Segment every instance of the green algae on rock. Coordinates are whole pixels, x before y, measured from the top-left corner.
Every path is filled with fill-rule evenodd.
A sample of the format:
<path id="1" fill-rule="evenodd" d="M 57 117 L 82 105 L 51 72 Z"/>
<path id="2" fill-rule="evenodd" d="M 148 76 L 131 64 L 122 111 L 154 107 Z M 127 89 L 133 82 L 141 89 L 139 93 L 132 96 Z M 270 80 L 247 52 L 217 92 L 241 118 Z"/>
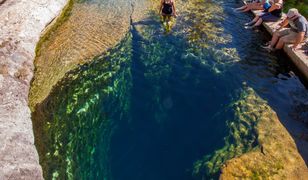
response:
<path id="1" fill-rule="evenodd" d="M 39 103 L 47 97 L 52 88 L 68 71 L 78 67 L 79 64 L 83 64 L 91 60 L 96 56 L 107 51 L 110 48 L 116 45 L 119 41 L 123 39 L 125 35 L 129 30 L 131 9 L 130 2 L 126 1 L 119 1 L 116 6 L 110 1 L 77 1 L 71 0 L 67 8 L 55 24 L 50 29 L 38 44 L 35 62 L 35 73 L 30 92 L 30 97 L 29 102 L 32 110 L 38 102 Z"/>
<path id="2" fill-rule="evenodd" d="M 304 161 L 298 152 L 297 148 L 294 141 L 285 128 L 279 121 L 277 114 L 266 104 L 262 103 L 258 106 L 267 110 L 265 111 L 258 112 L 259 108 L 254 106 L 254 110 L 256 114 L 260 113 L 259 116 L 255 116 L 259 119 L 255 128 L 257 135 L 258 148 L 252 150 L 240 156 L 234 158 L 226 162 L 222 167 L 222 173 L 220 177 L 222 179 L 242 178 L 249 179 L 298 179 L 303 180 L 308 178 L 308 170 Z M 252 97 L 261 98 L 253 94 Z"/>
<path id="3" fill-rule="evenodd" d="M 39 100 L 31 101 L 34 110 L 33 114 L 37 129 L 37 143 L 43 157 L 42 162 L 47 178 L 55 178 L 94 177 L 109 178 L 108 156 L 110 138 L 113 132 L 113 128 L 117 123 L 112 121 L 108 115 L 104 113 L 104 108 L 112 108 L 114 104 L 119 104 L 119 111 L 127 112 L 130 107 L 128 102 L 130 81 L 124 83 L 124 77 L 117 80 L 112 72 L 117 73 L 122 65 L 118 64 L 111 68 L 101 68 L 111 62 L 96 62 L 107 60 L 103 58 L 96 58 L 95 62 L 79 67 L 75 64 L 88 62 L 99 50 L 92 54 L 91 49 L 85 49 L 85 56 L 73 63 L 69 60 L 70 67 L 61 73 L 65 73 L 70 69 L 78 68 L 68 73 L 66 78 L 65 74 L 62 79 L 50 93 L 42 92 L 47 96 Z M 186 3 L 179 1 L 179 7 L 184 14 L 184 18 L 177 20 L 177 25 L 193 24 L 193 27 L 187 27 L 182 31 L 176 31 L 170 36 L 178 36 L 176 44 L 168 45 L 168 40 L 154 39 L 158 31 L 159 19 L 155 14 L 158 1 L 151 1 L 152 8 L 145 17 L 140 18 L 138 10 L 131 14 L 133 41 L 129 37 L 124 46 L 120 45 L 113 51 L 108 51 L 104 57 L 110 60 L 118 62 L 117 51 L 134 51 L 135 45 L 142 53 L 140 57 L 138 53 L 123 57 L 123 62 L 128 63 L 135 57 L 140 60 L 140 66 L 145 68 L 144 75 L 145 79 L 154 84 L 148 91 L 152 96 L 146 106 L 155 106 L 158 110 L 153 115 L 160 125 L 167 116 L 169 110 L 164 107 L 164 101 L 161 97 L 163 84 L 169 84 L 165 80 L 172 72 L 172 67 L 167 63 L 163 61 L 168 55 L 173 54 L 182 43 L 190 47 L 182 54 L 182 58 L 190 57 L 185 65 L 189 68 L 193 64 L 192 60 L 197 60 L 211 68 L 217 75 L 223 71 L 225 67 L 239 61 L 239 56 L 235 48 L 219 47 L 219 45 L 227 45 L 232 39 L 219 24 L 224 21 L 222 8 L 216 3 L 197 0 Z M 234 110 L 236 120 L 227 124 L 230 129 L 230 134 L 226 139 L 226 146 L 195 164 L 195 176 L 202 176 L 206 173 L 211 174 L 217 174 L 221 168 L 228 160 L 248 152 L 264 150 L 263 146 L 259 147 L 256 125 L 260 120 L 258 116 L 263 116 L 270 109 L 265 101 L 258 97 L 251 88 L 245 88 L 238 101 L 228 107 Z M 276 164 L 271 164 L 274 168 L 265 172 L 262 170 L 254 172 L 251 177 L 268 173 L 282 171 L 282 160 Z M 47 49 L 51 52 L 45 52 L 45 58 L 56 48 L 57 43 L 50 43 Z M 104 134 L 97 135 L 93 132 L 89 134 L 84 133 L 93 127 L 98 132 L 97 125 Z M 95 142 L 99 136 L 103 137 L 102 147 L 97 148 Z M 91 110 L 101 106 L 102 115 L 92 114 Z M 61 68 L 67 64 L 61 64 L 64 59 L 60 54 L 53 56 L 59 61 Z M 134 3 L 134 9 L 144 8 L 143 2 Z M 99 152 L 103 152 L 99 156 L 100 164 L 95 164 L 94 159 Z M 213 55 L 214 59 L 211 63 L 206 59 L 207 55 Z M 100 90 L 96 89 L 92 83 L 99 83 Z M 87 16 L 88 11 L 84 7 L 82 15 Z M 91 166 L 101 171 L 87 170 Z M 107 85 L 110 79 L 114 80 L 113 85 Z M 170 63 L 176 63 L 175 58 L 170 58 Z M 81 155 L 73 154 L 83 149 Z M 98 70 L 90 70 L 96 67 L 92 64 L 98 65 Z M 85 29 L 84 33 L 91 32 L 91 29 Z M 106 105 L 111 98 L 111 107 Z M 41 137 L 52 137 L 44 141 Z M 64 133 L 71 131 L 75 132 L 69 135 Z M 40 126 L 44 126 L 45 130 L 39 130 Z M 255 109 L 261 109 L 261 112 L 255 112 Z M 201 82 L 196 77 L 196 84 Z M 75 46 L 67 52 L 74 51 Z M 179 77 L 185 79 L 190 75 Z M 261 107 L 254 108 L 255 103 Z M 92 78 L 99 81 L 91 82 Z M 69 97 L 62 97 L 63 93 Z M 103 123 L 97 119 L 104 119 Z M 59 71 L 51 72 L 52 67 L 49 73 L 54 73 Z M 61 77 L 53 82 L 58 82 Z M 47 78 L 44 83 L 49 83 Z M 87 6 L 93 6 L 90 2 Z M 187 33 L 189 38 L 185 38 Z M 130 76 L 127 71 L 126 76 Z M 38 103 L 37 109 L 34 107 Z M 69 122 L 74 119 L 78 120 Z M 80 171 L 85 168 L 84 172 Z"/>
<path id="4" fill-rule="evenodd" d="M 212 155 L 205 156 L 204 159 L 196 162 L 194 174 L 198 177 L 206 177 L 210 175 L 218 175 L 221 171 L 220 179 L 293 179 L 304 179 L 308 177 L 308 173 L 307 168 L 303 160 L 299 154 L 295 144 L 293 140 L 280 122 L 275 112 L 268 106 L 266 101 L 262 100 L 254 91 L 252 88 L 246 87 L 239 97 L 241 98 L 230 107 L 234 108 L 236 120 L 226 122 L 230 128 L 230 134 L 225 139 L 225 146 L 219 150 L 215 151 Z"/>
<path id="5" fill-rule="evenodd" d="M 115 123 L 112 118 L 122 119 L 126 117 L 125 113 L 129 108 L 129 90 L 131 85 L 130 78 L 130 60 L 131 38 L 129 35 L 115 48 L 103 55 L 95 58 L 91 63 L 83 65 L 78 68 L 67 73 L 64 79 L 58 82 L 57 86 L 45 100 L 37 106 L 32 114 L 36 144 L 40 157 L 40 163 L 43 168 L 45 179 L 74 179 L 78 178 L 85 179 L 109 179 L 110 170 L 108 165 L 109 159 L 108 155 L 110 140 Z M 114 114 L 105 113 L 112 107 Z M 115 106 L 106 106 L 106 104 L 118 104 Z"/>
<path id="6" fill-rule="evenodd" d="M 222 24 L 225 20 L 225 16 L 223 8 L 220 1 L 211 1 L 196 0 L 192 1 L 189 1 L 183 5 L 183 12 L 184 16 L 179 23 L 183 24 L 183 34 L 188 34 L 185 38 L 189 44 L 189 48 L 185 52 L 190 56 L 195 56 L 202 64 L 211 68 L 214 73 L 218 74 L 222 73 L 227 66 L 230 66 L 240 61 L 240 59 L 236 48 L 228 47 L 222 47 L 223 44 L 225 46 L 232 42 L 232 36 L 228 33 L 226 33 L 224 28 Z M 205 55 L 211 56 L 215 58 L 212 62 L 208 62 L 204 56 Z"/>
<path id="7" fill-rule="evenodd" d="M 225 146 L 222 148 L 216 151 L 211 155 L 205 156 L 203 160 L 197 161 L 194 166 L 194 173 L 196 176 L 213 175 L 218 175 L 219 171 L 222 166 L 226 161 L 249 151 L 257 147 L 257 136 L 256 132 L 255 127 L 259 120 L 260 115 L 265 111 L 267 107 L 260 105 L 265 103 L 265 101 L 261 99 L 256 97 L 255 93 L 252 88 L 246 87 L 244 91 L 240 95 L 239 100 L 226 107 L 226 109 L 220 113 L 226 113 L 227 110 L 232 109 L 234 112 L 234 120 L 228 120 L 227 125 L 229 129 L 229 135 L 225 139 Z"/>

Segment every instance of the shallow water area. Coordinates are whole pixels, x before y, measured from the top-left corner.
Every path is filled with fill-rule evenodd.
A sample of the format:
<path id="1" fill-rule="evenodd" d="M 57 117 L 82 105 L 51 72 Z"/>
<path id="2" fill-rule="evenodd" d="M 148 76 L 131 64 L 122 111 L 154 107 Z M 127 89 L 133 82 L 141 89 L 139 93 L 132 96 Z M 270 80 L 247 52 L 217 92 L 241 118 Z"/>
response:
<path id="1" fill-rule="evenodd" d="M 269 38 L 262 32 L 247 31 L 241 25 L 250 19 L 249 15 L 235 14 L 231 7 L 239 5 L 234 1 L 204 1 L 194 0 L 180 7 L 181 13 L 170 33 L 166 34 L 154 10 L 149 10 L 146 18 L 132 19 L 130 30 L 118 45 L 87 63 L 67 72 L 64 78 L 58 82 L 44 101 L 36 106 L 32 114 L 37 146 L 46 179 L 56 178 L 65 179 L 85 178 L 104 179 L 162 179 L 192 179 L 217 178 L 222 164 L 228 159 L 259 148 L 256 129 L 260 117 L 267 119 L 276 118 L 275 112 L 294 138 L 308 129 L 294 117 L 306 118 L 307 113 L 298 107 L 308 101 L 308 93 L 297 77 L 291 72 L 285 56 L 269 54 L 257 46 Z M 307 142 L 295 139 L 304 157 L 308 157 L 300 147 L 301 142 L 305 148 Z"/>
<path id="2" fill-rule="evenodd" d="M 131 1 L 116 0 L 117 2 L 110 0 L 71 0 L 65 13 L 60 16 L 59 20 L 55 22 L 55 28 L 48 30 L 43 37 L 42 41 L 37 48 L 35 63 L 36 69 L 30 92 L 30 105 L 32 107 L 44 100 L 48 95 L 53 87 L 59 80 L 63 78 L 66 72 L 77 67 L 77 66 L 85 63 L 97 56 L 105 52 L 109 49 L 113 47 L 124 38 L 129 29 L 130 21 L 130 16 L 132 13 Z"/>

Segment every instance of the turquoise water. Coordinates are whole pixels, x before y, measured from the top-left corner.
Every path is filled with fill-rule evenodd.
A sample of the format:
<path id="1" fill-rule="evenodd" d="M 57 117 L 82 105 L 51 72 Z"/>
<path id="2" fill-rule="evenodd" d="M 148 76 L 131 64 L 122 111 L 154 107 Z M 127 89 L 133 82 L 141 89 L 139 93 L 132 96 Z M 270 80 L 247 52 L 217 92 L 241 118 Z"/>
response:
<path id="1" fill-rule="evenodd" d="M 170 34 L 165 34 L 157 16 L 151 15 L 146 19 L 132 23 L 131 31 L 118 45 L 106 53 L 95 58 L 92 62 L 67 73 L 66 77 L 60 81 L 46 100 L 34 109 L 33 118 L 37 146 L 45 179 L 114 179 L 119 180 L 156 179 L 191 179 L 218 178 L 219 168 L 225 160 L 246 152 L 257 146 L 255 128 L 256 124 L 249 115 L 243 122 L 239 120 L 237 108 L 250 103 L 258 109 L 260 100 L 251 102 L 246 101 L 245 97 L 253 94 L 271 107 L 286 124 L 292 117 L 287 113 L 295 108 L 298 99 L 308 100 L 307 92 L 297 77 L 291 73 L 287 58 L 282 54 L 269 54 L 257 46 L 269 38 L 263 31 L 256 32 L 245 30 L 241 25 L 250 19 L 249 15 L 241 15 L 234 13 L 231 7 L 238 6 L 237 2 L 231 0 L 220 2 L 196 1 L 189 10 L 183 12 Z"/>

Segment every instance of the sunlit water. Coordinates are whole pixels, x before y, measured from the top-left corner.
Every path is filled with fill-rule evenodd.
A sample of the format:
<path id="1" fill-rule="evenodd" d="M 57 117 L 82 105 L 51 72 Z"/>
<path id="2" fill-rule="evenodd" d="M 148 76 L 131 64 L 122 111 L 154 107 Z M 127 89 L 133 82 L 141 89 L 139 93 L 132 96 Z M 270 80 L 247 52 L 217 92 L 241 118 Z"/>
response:
<path id="1" fill-rule="evenodd" d="M 149 180 L 186 179 L 217 178 L 221 164 L 228 159 L 257 147 L 254 117 L 257 113 L 249 112 L 246 118 L 241 117 L 237 110 L 246 103 L 263 112 L 262 103 L 266 103 L 275 111 L 294 137 L 306 128 L 298 121 L 294 121 L 296 117 L 302 119 L 307 118 L 307 111 L 298 107 L 308 102 L 307 91 L 295 75 L 291 72 L 285 56 L 280 54 L 268 54 L 258 46 L 268 38 L 264 31 L 257 32 L 245 30 L 242 25 L 252 17 L 248 15 L 241 15 L 233 12 L 232 8 L 239 5 L 232 0 L 220 2 L 193 1 L 177 20 L 176 24 L 171 33 L 166 35 L 157 16 L 151 13 L 148 18 L 138 22 L 133 22 L 130 33 L 113 49 L 97 57 L 93 61 L 67 73 L 64 79 L 60 81 L 49 96 L 32 112 L 37 146 L 46 179 L 56 178 L 83 179 Z M 206 161 L 206 167 L 200 166 L 200 160 Z M 235 148 L 239 143 L 241 148 Z"/>

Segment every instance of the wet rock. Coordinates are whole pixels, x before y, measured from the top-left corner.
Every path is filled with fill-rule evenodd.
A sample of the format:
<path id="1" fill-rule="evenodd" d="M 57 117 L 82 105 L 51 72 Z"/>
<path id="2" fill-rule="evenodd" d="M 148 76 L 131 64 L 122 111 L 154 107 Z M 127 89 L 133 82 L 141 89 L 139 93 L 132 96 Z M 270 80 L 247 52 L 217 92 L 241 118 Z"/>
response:
<path id="1" fill-rule="evenodd" d="M 198 177 L 205 175 L 211 176 L 220 174 L 220 179 L 307 179 L 308 175 L 306 164 L 299 153 L 293 140 L 287 131 L 280 122 L 276 114 L 267 103 L 267 102 L 257 95 L 257 94 L 251 87 L 245 87 L 238 101 L 234 103 L 233 107 L 236 117 L 233 121 L 227 121 L 227 124 L 231 130 L 229 135 L 225 139 L 225 146 L 214 153 L 213 155 L 207 156 L 195 163 L 194 174 Z"/>
<path id="2" fill-rule="evenodd" d="M 72 1 L 72 7 L 67 13 L 62 15 L 52 27 L 46 31 L 40 42 L 40 46 L 37 50 L 37 56 L 35 60 L 35 68 L 36 66 L 35 78 L 31 86 L 30 97 L 30 107 L 34 108 L 36 104 L 42 102 L 48 95 L 51 91 L 53 86 L 65 76 L 65 74 L 71 70 L 75 69 L 79 66 L 92 61 L 94 57 L 104 53 L 108 50 L 116 45 L 123 39 L 130 29 L 130 17 L 132 13 L 132 1 L 117 0 L 116 2 L 109 0 L 104 1 Z"/>
<path id="3" fill-rule="evenodd" d="M 48 95 L 53 87 L 65 74 L 68 71 L 75 68 L 79 64 L 83 64 L 90 61 L 95 56 L 105 51 L 116 44 L 129 29 L 130 21 L 131 20 L 139 34 L 146 39 L 150 39 L 149 33 L 142 27 L 143 13 L 140 9 L 144 9 L 150 4 L 145 1 L 138 1 L 138 3 L 132 3 L 134 11 L 131 15 L 131 9 L 127 6 L 128 16 L 118 18 L 119 22 L 111 24 L 104 20 L 105 18 L 113 20 L 113 12 L 102 16 L 100 9 L 94 4 L 80 4 L 76 5 L 77 9 L 72 11 L 71 19 L 68 20 L 54 33 L 52 38 L 43 45 L 44 50 L 39 53 L 40 62 L 37 63 L 37 76 L 33 91 L 33 106 L 38 103 L 42 102 Z M 262 148 L 254 150 L 246 154 L 256 153 L 258 155 L 247 156 L 247 160 L 243 161 L 239 158 L 247 154 L 241 155 L 246 152 L 240 143 L 238 146 L 230 145 L 229 149 L 231 154 L 227 157 L 237 157 L 223 165 L 223 173 L 221 177 L 233 177 L 232 171 L 234 174 L 242 172 L 239 176 L 248 178 L 260 174 L 276 177 L 283 177 L 287 171 L 294 172 L 293 176 L 289 175 L 288 177 L 295 177 L 299 175 L 305 168 L 293 142 L 290 138 L 287 132 L 281 125 L 272 112 L 266 111 L 273 111 L 268 107 L 261 104 L 262 111 L 258 111 L 254 112 L 254 107 L 248 104 L 246 107 L 244 103 L 238 102 L 239 107 L 238 111 L 245 112 L 249 112 L 240 114 L 240 119 L 243 126 L 239 126 L 239 131 L 231 124 L 235 140 L 240 141 L 241 136 L 246 136 L 251 124 L 255 125 L 255 121 L 263 121 L 269 124 L 274 124 L 269 127 L 277 127 L 277 132 L 281 131 L 280 135 L 270 129 L 261 129 L 267 126 L 257 127 L 253 128 L 253 131 L 259 131 L 260 135 L 265 134 L 258 141 Z M 197 42 L 205 38 L 216 43 L 223 43 L 230 38 L 219 38 L 220 33 L 213 36 L 210 32 L 217 31 L 217 27 L 207 26 L 211 24 L 205 21 L 202 27 L 198 26 L 194 28 L 203 33 L 204 37 L 198 36 L 189 29 L 183 31 L 190 32 L 191 37 L 189 41 L 198 43 L 202 48 L 209 45 L 204 42 Z M 236 52 L 232 49 L 223 49 L 220 51 L 212 51 L 218 56 L 217 63 L 226 64 L 223 60 L 227 57 L 232 57 L 237 56 Z M 222 162 L 225 153 L 223 149 L 216 158 L 218 162 L 214 163 L 208 165 L 213 166 Z M 282 147 L 286 145 L 291 154 L 277 151 L 277 147 Z M 275 142 L 272 145 L 268 145 L 267 139 L 277 140 L 281 138 L 282 144 Z M 265 115 L 274 115 L 273 119 L 260 120 L 260 115 Z M 288 161 L 293 158 L 297 159 L 300 163 L 296 165 Z M 146 66 L 155 65 L 155 59 L 145 63 Z M 150 3 L 154 11 L 157 11 L 156 3 Z M 249 96 L 246 101 L 254 101 L 255 96 Z M 167 101 L 163 104 L 167 107 L 173 104 Z M 253 142 L 248 142 L 248 148 L 250 151 Z M 282 167 L 282 163 L 288 163 L 287 167 Z M 147 78 L 151 78 L 151 73 L 147 73 Z M 203 19 L 208 14 L 200 13 L 205 15 L 200 17 Z M 191 17 L 191 21 L 194 21 L 195 17 Z M 91 9 L 92 15 L 87 12 Z M 214 10 L 219 11 L 219 6 Z M 276 172 L 281 176 L 275 176 Z M 56 172 L 55 176 L 60 176 Z M 250 104 L 256 104 L 255 101 Z M 263 167 L 258 169 L 259 165 Z M 81 39 L 73 39 L 77 37 Z M 99 20 L 103 21 L 100 24 Z M 178 7 L 182 8 L 180 4 Z M 110 29 L 103 28 L 110 27 Z M 96 43 L 92 42 L 98 40 Z M 259 162 L 260 164 L 254 163 Z M 298 168 L 299 170 L 293 169 Z"/>
<path id="4" fill-rule="evenodd" d="M 254 93 L 251 89 L 250 91 L 244 100 L 248 102 L 251 101 L 257 101 L 253 104 L 258 104 L 258 106 L 249 108 L 250 112 L 258 116 L 258 122 L 255 129 L 257 134 L 257 139 L 259 146 L 239 156 L 227 161 L 221 168 L 222 173 L 219 179 L 234 179 L 238 178 L 243 179 L 308 179 L 308 170 L 306 165 L 299 153 L 294 141 L 280 122 L 275 112 Z M 262 108 L 262 111 L 254 111 L 258 109 Z"/>

